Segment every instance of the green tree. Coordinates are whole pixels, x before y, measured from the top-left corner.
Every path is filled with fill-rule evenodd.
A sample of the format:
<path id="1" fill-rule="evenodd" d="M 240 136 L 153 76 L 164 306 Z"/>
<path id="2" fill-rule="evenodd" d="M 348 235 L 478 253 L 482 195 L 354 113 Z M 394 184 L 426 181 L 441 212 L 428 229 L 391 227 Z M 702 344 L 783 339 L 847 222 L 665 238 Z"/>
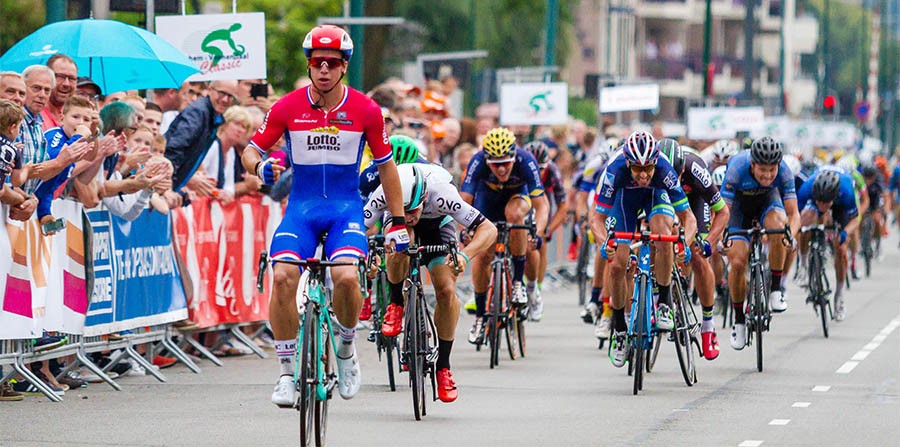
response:
<path id="1" fill-rule="evenodd" d="M 4 53 L 19 41 L 39 28 L 44 25 L 45 15 L 45 6 L 43 0 L 0 0 L 0 54 Z"/>

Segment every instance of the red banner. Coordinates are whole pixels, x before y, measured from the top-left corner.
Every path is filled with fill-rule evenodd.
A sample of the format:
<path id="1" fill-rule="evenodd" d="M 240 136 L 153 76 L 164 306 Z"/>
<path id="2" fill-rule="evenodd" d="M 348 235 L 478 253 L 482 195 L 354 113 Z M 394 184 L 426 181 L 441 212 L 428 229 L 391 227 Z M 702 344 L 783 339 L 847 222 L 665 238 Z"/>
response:
<path id="1" fill-rule="evenodd" d="M 258 293 L 256 287 L 257 264 L 259 253 L 267 248 L 271 225 L 269 221 L 270 208 L 280 206 L 266 199 L 267 204 L 263 204 L 260 198 L 248 196 L 225 205 L 213 200 L 203 198 L 192 202 L 190 206 L 175 211 L 173 217 L 176 240 L 193 283 L 193 295 L 188 304 L 191 318 L 201 327 L 210 327 L 225 323 L 240 323 L 268 320 L 269 278 L 266 279 L 264 293 Z"/>

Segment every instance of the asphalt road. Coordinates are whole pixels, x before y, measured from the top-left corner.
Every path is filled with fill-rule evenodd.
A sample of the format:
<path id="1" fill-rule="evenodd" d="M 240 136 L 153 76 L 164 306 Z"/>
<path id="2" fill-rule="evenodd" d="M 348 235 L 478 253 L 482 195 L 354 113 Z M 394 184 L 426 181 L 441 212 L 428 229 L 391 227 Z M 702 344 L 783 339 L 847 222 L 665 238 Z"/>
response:
<path id="1" fill-rule="evenodd" d="M 699 383 L 689 388 L 683 383 L 671 343 L 663 344 L 655 371 L 646 377 L 643 393 L 633 397 L 627 370 L 614 368 L 592 338 L 592 327 L 579 322 L 574 289 L 566 288 L 545 291 L 545 320 L 528 326 L 528 357 L 513 362 L 502 356 L 499 369 L 489 370 L 487 352 L 476 352 L 465 340 L 472 316 L 461 316 L 452 364 L 461 395 L 455 404 L 430 403 L 428 415 L 420 423 L 413 420 L 410 390 L 404 385 L 389 392 L 384 364 L 379 363 L 363 331 L 359 339 L 364 379 L 363 391 L 352 401 L 332 400 L 328 436 L 329 445 L 413 446 L 418 445 L 669 445 L 673 446 L 840 445 L 895 445 L 900 435 L 900 294 L 900 253 L 895 235 L 885 244 L 887 253 L 868 280 L 853 283 L 848 295 L 847 320 L 832 325 L 831 338 L 823 338 L 818 319 L 795 287 L 788 290 L 789 311 L 776 316 L 765 340 L 765 372 L 756 372 L 754 350 L 734 351 L 728 345 L 728 331 L 718 329 L 723 352 L 718 360 L 699 363 Z M 170 381 L 160 384 L 151 377 L 123 378 L 121 393 L 101 384 L 66 393 L 65 401 L 56 405 L 39 396 L 20 402 L 0 402 L 0 446 L 170 446 L 286 446 L 299 442 L 297 412 L 277 409 L 268 400 L 278 370 L 274 359 L 263 360 L 250 356 L 225 359 L 225 368 L 202 362 L 203 374 L 194 374 L 180 365 L 164 371 Z"/>

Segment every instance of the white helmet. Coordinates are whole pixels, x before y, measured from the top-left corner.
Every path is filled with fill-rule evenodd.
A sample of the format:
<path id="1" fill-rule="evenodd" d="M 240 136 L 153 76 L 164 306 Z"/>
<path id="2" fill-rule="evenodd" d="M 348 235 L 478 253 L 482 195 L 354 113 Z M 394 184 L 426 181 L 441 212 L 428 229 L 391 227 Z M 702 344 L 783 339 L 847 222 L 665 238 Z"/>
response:
<path id="1" fill-rule="evenodd" d="M 723 165 L 718 167 L 713 171 L 712 176 L 713 183 L 720 189 L 725 180 L 725 174 L 728 166 Z"/>
<path id="2" fill-rule="evenodd" d="M 427 191 L 427 183 L 424 173 L 414 164 L 405 164 L 397 167 L 397 171 L 400 176 L 403 201 L 404 211 L 410 211 L 418 208 L 423 205 L 426 191 Z"/>
<path id="3" fill-rule="evenodd" d="M 724 163 L 732 156 L 736 155 L 740 149 L 736 141 L 725 139 L 716 141 L 713 145 L 713 155 L 715 160 Z"/>
<path id="4" fill-rule="evenodd" d="M 801 171 L 801 163 L 799 159 L 795 156 L 790 154 L 786 154 L 783 156 L 783 160 L 787 165 L 791 171 L 795 176 Z"/>

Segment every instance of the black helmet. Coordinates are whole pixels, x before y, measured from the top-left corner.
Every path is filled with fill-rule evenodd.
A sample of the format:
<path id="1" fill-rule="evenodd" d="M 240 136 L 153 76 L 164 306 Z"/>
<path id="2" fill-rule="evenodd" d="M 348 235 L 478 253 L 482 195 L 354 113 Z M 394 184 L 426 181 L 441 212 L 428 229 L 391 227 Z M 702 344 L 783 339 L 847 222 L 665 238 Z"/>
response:
<path id="1" fill-rule="evenodd" d="M 751 158 L 753 163 L 769 165 L 777 165 L 782 161 L 783 155 L 782 145 L 770 137 L 766 136 L 753 141 L 750 149 L 751 153 Z"/>
<path id="2" fill-rule="evenodd" d="M 550 160 L 549 149 L 547 145 L 542 141 L 536 140 L 526 144 L 523 149 L 531 153 L 535 158 L 540 168 L 543 168 L 547 166 Z"/>
<path id="3" fill-rule="evenodd" d="M 874 177 L 878 175 L 878 170 L 876 166 L 871 164 L 866 164 L 862 166 L 861 171 L 864 178 L 870 178 Z"/>
<path id="4" fill-rule="evenodd" d="M 813 200 L 823 202 L 831 202 L 835 200 L 840 186 L 840 176 L 837 172 L 830 170 L 822 170 L 817 176 L 813 183 L 812 194 Z"/>
<path id="5" fill-rule="evenodd" d="M 672 165 L 679 176 L 683 173 L 685 163 L 683 150 L 679 143 L 673 139 L 669 138 L 665 138 L 657 141 L 657 147 L 661 154 L 665 155 L 665 156 Z"/>

